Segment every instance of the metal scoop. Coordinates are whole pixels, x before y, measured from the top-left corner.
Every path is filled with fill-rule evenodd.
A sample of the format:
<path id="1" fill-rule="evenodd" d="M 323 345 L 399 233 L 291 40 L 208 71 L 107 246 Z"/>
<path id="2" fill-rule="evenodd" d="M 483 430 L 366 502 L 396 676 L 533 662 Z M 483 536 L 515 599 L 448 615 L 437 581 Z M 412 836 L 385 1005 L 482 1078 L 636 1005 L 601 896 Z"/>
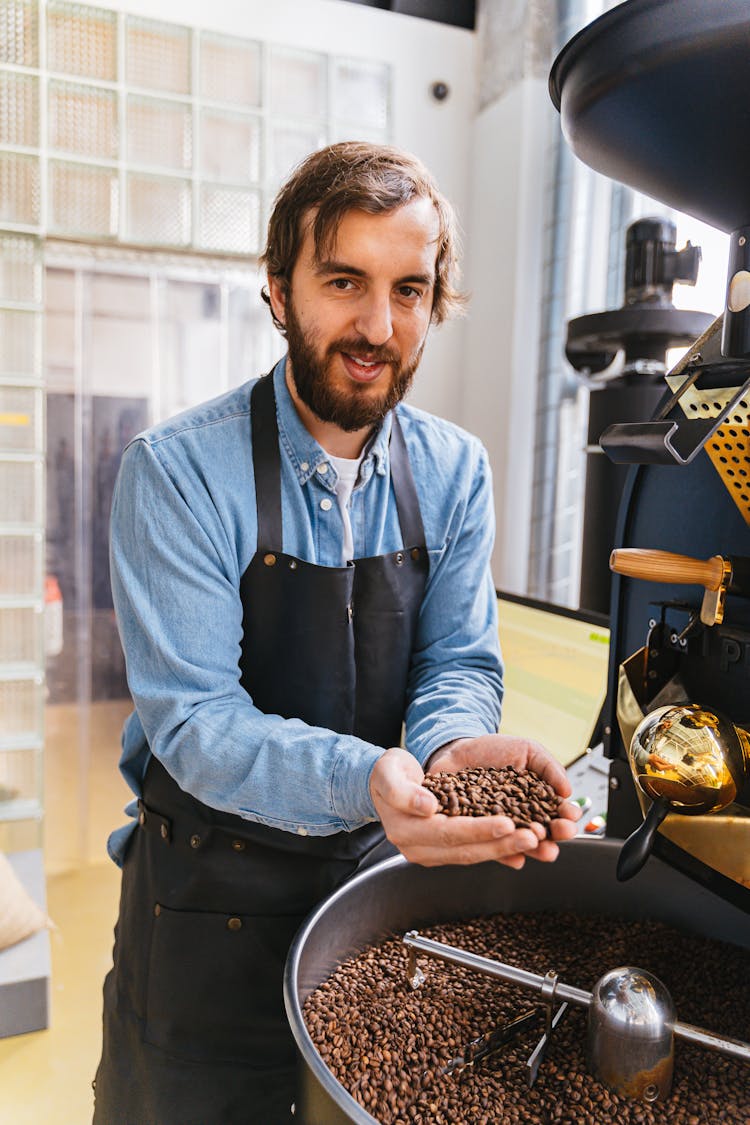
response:
<path id="1" fill-rule="evenodd" d="M 750 1064 L 750 1043 L 716 1035 L 698 1027 L 677 1021 L 673 1002 L 665 985 L 647 971 L 632 967 L 619 967 L 605 974 L 590 992 L 562 983 L 552 972 L 541 976 L 516 967 L 420 936 L 417 931 L 408 931 L 403 940 L 410 952 L 407 974 L 412 987 L 417 989 L 426 979 L 416 960 L 417 951 L 537 991 L 550 1005 L 558 999 L 588 1008 L 587 1041 L 587 1065 L 592 1075 L 617 1093 L 649 1103 L 666 1100 L 671 1089 L 675 1037 Z M 549 1027 L 547 1044 L 553 1029 Z"/>

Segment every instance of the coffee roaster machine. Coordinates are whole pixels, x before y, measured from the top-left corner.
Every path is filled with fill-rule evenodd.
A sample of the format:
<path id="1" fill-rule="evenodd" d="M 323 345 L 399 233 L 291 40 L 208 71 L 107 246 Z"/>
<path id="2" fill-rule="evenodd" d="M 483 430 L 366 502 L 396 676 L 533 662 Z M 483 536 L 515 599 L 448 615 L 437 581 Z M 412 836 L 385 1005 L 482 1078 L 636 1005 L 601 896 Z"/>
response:
<path id="1" fill-rule="evenodd" d="M 611 461 L 631 466 L 618 513 L 610 619 L 611 651 L 604 752 L 611 760 L 608 835 L 628 836 L 653 798 L 669 790 L 680 813 L 670 816 L 653 839 L 654 852 L 730 901 L 750 910 L 750 779 L 747 768 L 736 771 L 734 791 L 724 792 L 724 809 L 700 816 L 704 793 L 676 768 L 648 779 L 630 749 L 637 721 L 661 706 L 695 704 L 728 719 L 742 734 L 750 724 L 750 305 L 750 194 L 746 146 L 734 141 L 742 135 L 746 101 L 744 76 L 750 39 L 750 10 L 742 0 L 716 4 L 685 0 L 676 5 L 650 0 L 628 0 L 582 31 L 563 50 L 553 66 L 549 87 L 572 151 L 593 168 L 730 233 L 730 256 L 726 311 L 702 333 L 668 377 L 668 391 L 653 417 L 610 424 L 599 441 Z M 688 784 L 682 795 L 669 786 Z"/>
<path id="2" fill-rule="evenodd" d="M 566 911 L 631 919 L 656 918 L 683 930 L 750 949 L 750 574 L 750 147 L 747 143 L 747 60 L 750 56 L 750 7 L 745 0 L 628 0 L 589 25 L 564 48 L 553 65 L 549 86 L 568 142 L 578 157 L 597 170 L 731 234 L 726 311 L 698 338 L 668 377 L 663 399 L 652 417 L 613 423 L 601 436 L 601 446 L 614 463 L 630 466 L 619 512 L 613 567 L 609 688 L 604 725 L 606 756 L 611 760 L 607 838 L 571 840 L 554 865 L 528 864 L 520 875 L 499 866 L 421 869 L 395 858 L 365 872 L 328 899 L 297 934 L 284 974 L 287 1011 L 303 1058 L 306 1077 L 296 1114 L 305 1125 L 376 1124 L 375 1119 L 336 1081 L 311 1042 L 301 1013 L 305 999 L 345 958 L 394 933 L 419 946 L 413 931 L 435 923 L 497 912 Z M 593 1052 L 594 1072 L 607 1038 L 606 1018 Z M 749 1058 L 750 1024 L 738 1054 Z M 640 1089 L 645 1099 L 663 1096 L 652 1085 Z"/>

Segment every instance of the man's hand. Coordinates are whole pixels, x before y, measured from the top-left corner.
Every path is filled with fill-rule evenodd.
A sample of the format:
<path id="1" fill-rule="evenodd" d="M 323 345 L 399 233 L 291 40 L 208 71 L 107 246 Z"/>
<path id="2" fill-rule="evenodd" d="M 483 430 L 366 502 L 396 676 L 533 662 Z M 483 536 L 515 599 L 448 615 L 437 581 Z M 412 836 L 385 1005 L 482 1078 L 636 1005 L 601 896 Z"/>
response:
<path id="1" fill-rule="evenodd" d="M 421 785 L 424 774 L 416 759 L 402 748 L 392 748 L 385 752 L 372 771 L 370 789 L 375 807 L 387 837 L 409 861 L 427 866 L 450 864 L 471 864 L 493 860 L 517 869 L 523 867 L 527 854 L 547 863 L 558 856 L 557 841 L 572 838 L 576 833 L 575 822 L 581 814 L 578 805 L 565 801 L 561 804 L 558 817 L 550 824 L 551 839 L 547 839 L 544 826 L 534 823 L 531 828 L 516 829 L 511 819 L 502 815 L 483 817 L 450 817 L 438 812 L 438 800 Z M 514 765 L 518 770 L 531 769 L 550 782 L 561 797 L 570 796 L 571 788 L 563 768 L 537 743 L 497 734 L 455 741 L 433 754 L 428 765 L 428 773 L 443 771 L 453 772 L 470 767 Z"/>

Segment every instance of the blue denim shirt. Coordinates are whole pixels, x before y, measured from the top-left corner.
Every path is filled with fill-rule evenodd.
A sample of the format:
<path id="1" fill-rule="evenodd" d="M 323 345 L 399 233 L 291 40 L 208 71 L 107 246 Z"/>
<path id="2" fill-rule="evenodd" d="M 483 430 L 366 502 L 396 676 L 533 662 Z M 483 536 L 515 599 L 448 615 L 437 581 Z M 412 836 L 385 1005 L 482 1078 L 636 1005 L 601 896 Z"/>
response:
<path id="1" fill-rule="evenodd" d="M 111 531 L 111 571 L 114 600 L 135 710 L 123 728 L 121 771 L 137 796 L 152 751 L 181 786 L 208 805 L 283 830 L 320 835 L 354 829 L 376 818 L 369 791 L 369 774 L 383 750 L 358 738 L 260 712 L 240 683 L 239 663 L 242 629 L 239 583 L 256 550 L 257 529 L 249 406 L 252 381 L 136 436 L 124 453 L 114 497 Z M 419 616 L 405 715 L 405 745 L 423 765 L 432 752 L 454 738 L 497 731 L 502 697 L 502 668 L 497 632 L 496 599 L 489 567 L 494 528 L 490 468 L 480 442 L 453 425 L 401 403 L 398 410 L 418 494 L 430 560 L 429 578 Z M 336 473 L 327 455 L 302 424 L 285 384 L 285 360 L 273 369 L 281 449 L 283 551 L 322 566 L 340 566 L 343 525 L 335 495 Z M 355 558 L 393 552 L 403 546 L 390 480 L 388 448 L 391 420 L 388 416 L 367 452 L 350 502 Z M 109 853 L 120 864 L 133 822 L 110 836 Z M 135 816 L 135 801 L 125 811 Z"/>

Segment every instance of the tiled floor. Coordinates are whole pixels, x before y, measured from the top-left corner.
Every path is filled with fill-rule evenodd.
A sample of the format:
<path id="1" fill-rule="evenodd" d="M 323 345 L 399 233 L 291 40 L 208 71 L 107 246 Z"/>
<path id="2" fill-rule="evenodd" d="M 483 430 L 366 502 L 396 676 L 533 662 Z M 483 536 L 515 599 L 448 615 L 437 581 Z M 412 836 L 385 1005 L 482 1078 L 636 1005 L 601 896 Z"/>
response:
<path id="1" fill-rule="evenodd" d="M 100 1052 L 101 988 L 110 960 L 119 889 L 119 870 L 106 858 L 105 843 L 109 829 L 125 822 L 122 811 L 129 794 L 117 771 L 120 726 L 129 706 L 120 702 L 94 704 L 87 718 L 88 728 L 81 731 L 81 714 L 72 706 L 47 707 L 45 860 L 49 914 L 57 929 L 50 934 L 52 965 L 50 1026 L 47 1030 L 0 1040 L 0 1124 L 5 1125 L 86 1125 L 91 1119 L 93 1100 L 91 1084 Z"/>

